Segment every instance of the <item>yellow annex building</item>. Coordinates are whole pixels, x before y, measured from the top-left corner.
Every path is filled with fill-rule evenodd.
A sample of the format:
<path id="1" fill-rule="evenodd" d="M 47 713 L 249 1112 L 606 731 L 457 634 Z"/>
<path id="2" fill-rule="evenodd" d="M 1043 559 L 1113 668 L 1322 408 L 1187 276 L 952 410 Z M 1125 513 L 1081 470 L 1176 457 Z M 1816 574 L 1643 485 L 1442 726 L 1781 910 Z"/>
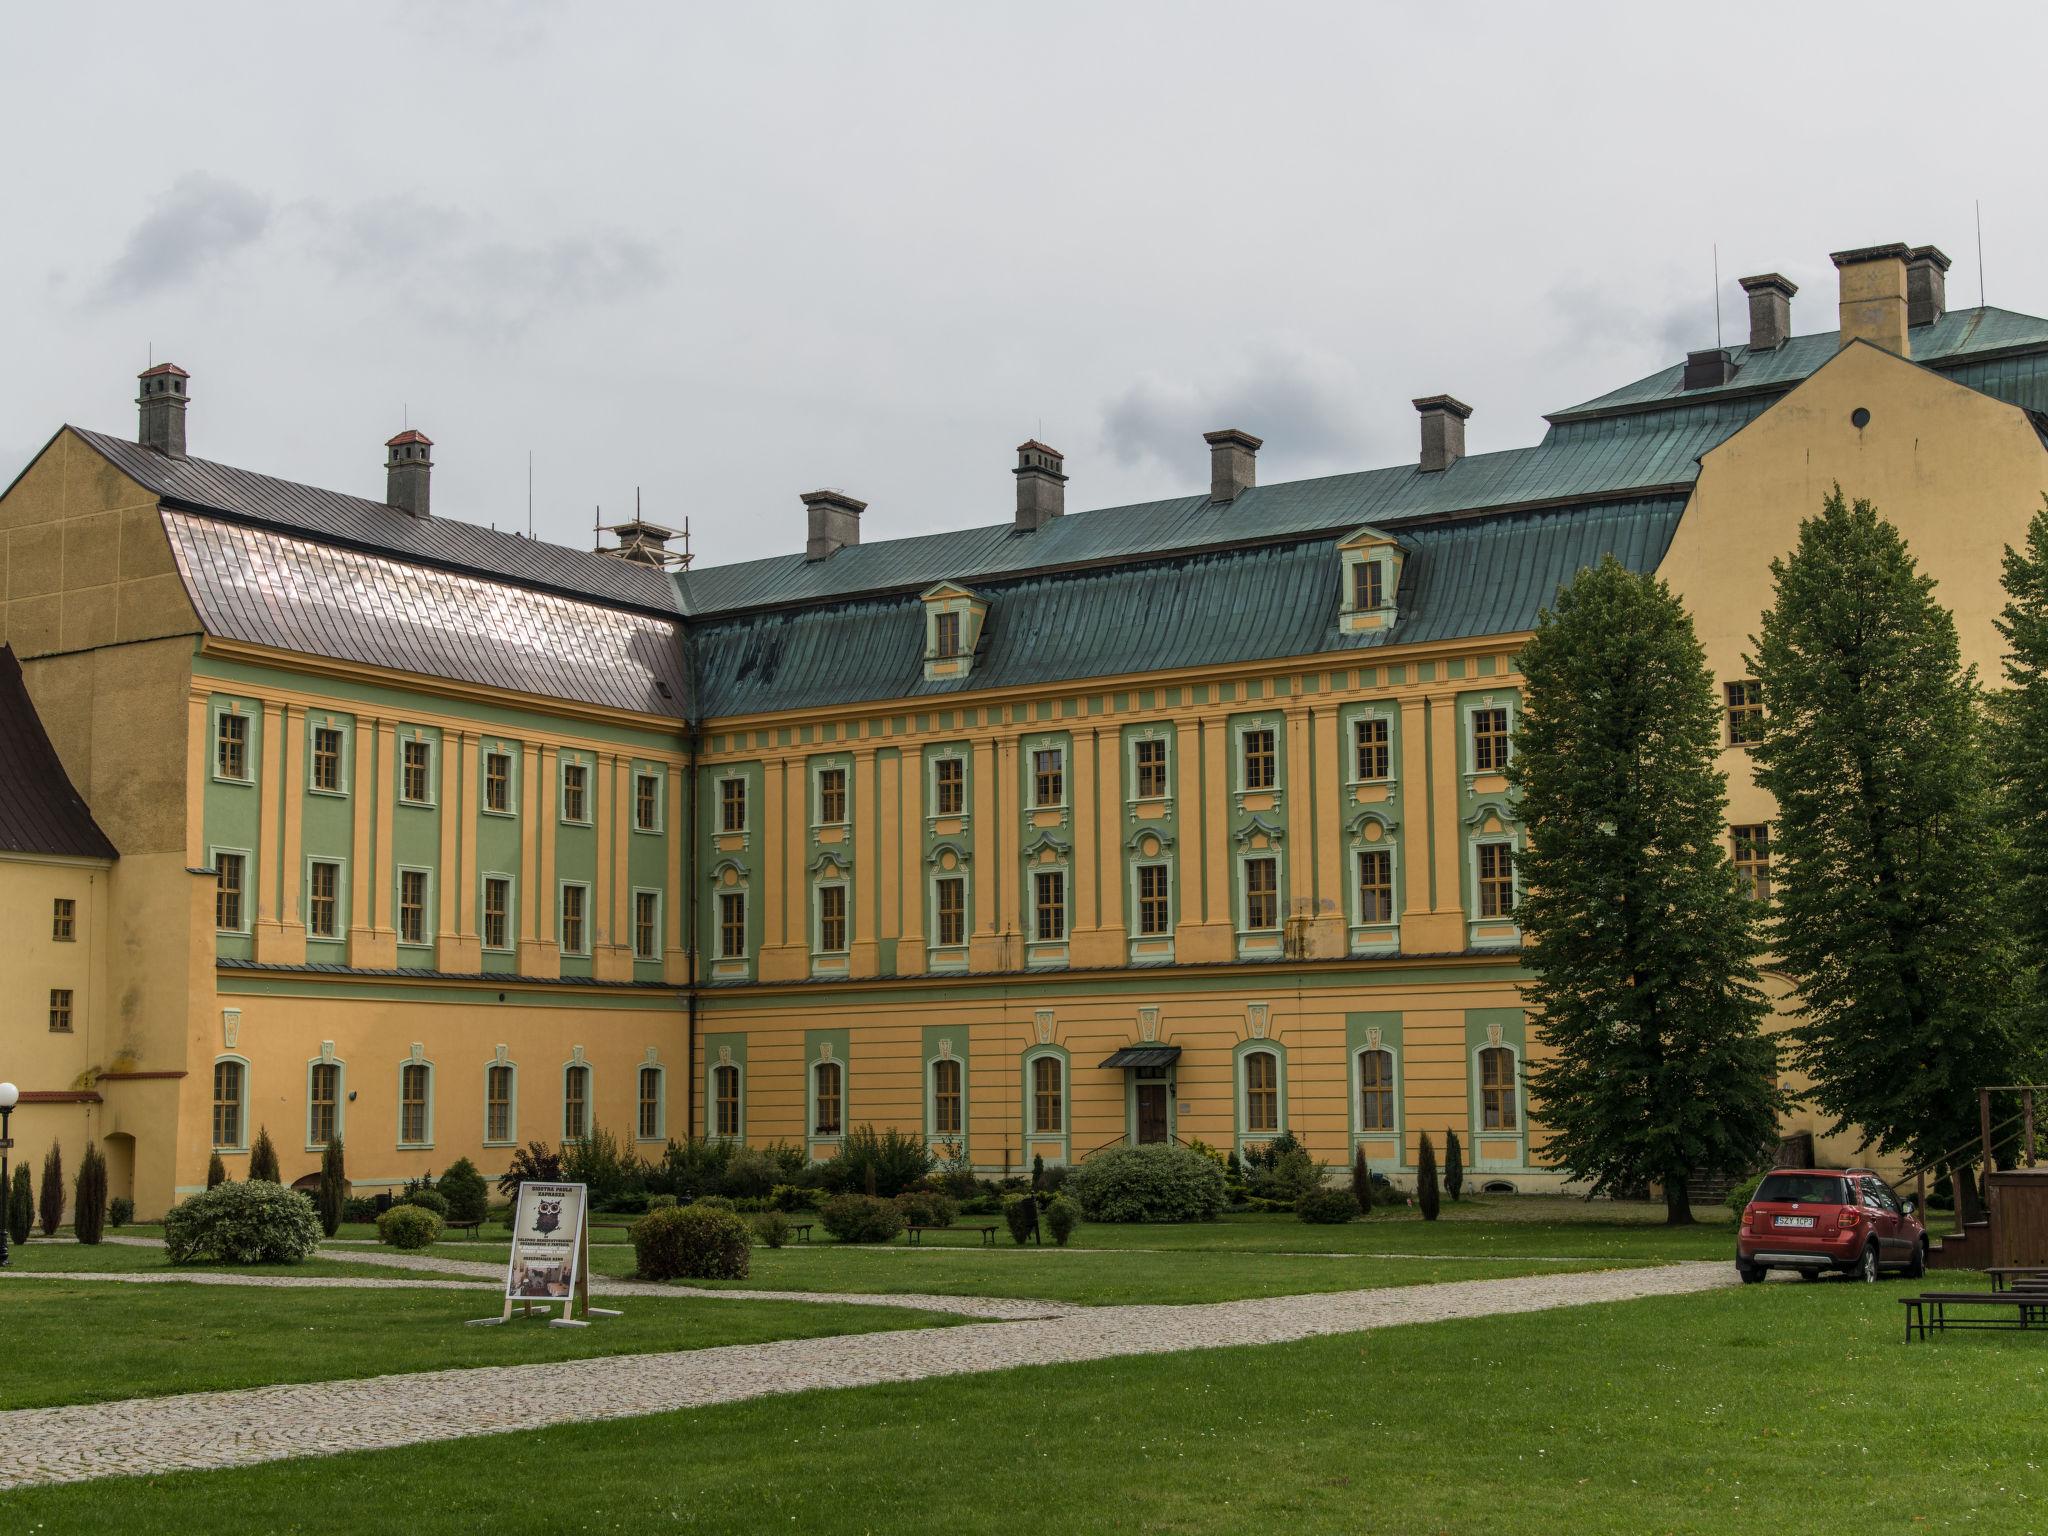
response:
<path id="1" fill-rule="evenodd" d="M 822 1159 L 854 1125 L 899 1126 L 989 1175 L 1170 1136 L 1241 1148 L 1289 1128 L 1332 1163 L 1356 1148 L 1404 1183 L 1421 1133 L 1460 1132 L 1476 1185 L 1555 1187 L 1521 1069 L 1544 1045 L 1521 1008 L 1514 806 L 1503 771 L 1514 748 L 1518 647 L 1559 582 L 1606 552 L 1668 579 L 1689 605 L 1726 694 L 1732 853 L 1754 881 L 1768 882 L 1771 806 L 1749 780 L 1743 652 L 1770 595 L 1769 567 L 1836 481 L 1898 524 L 1958 618 L 1966 659 L 1996 677 L 2000 560 L 2048 489 L 2048 321 L 1996 309 L 1947 310 L 1940 252 L 1898 245 L 1839 253 L 1839 330 L 1794 336 L 1788 280 L 1749 278 L 1751 336 L 1554 415 L 1533 447 L 1464 454 L 1465 405 L 1445 394 L 1418 400 L 1420 450 L 1409 464 L 1284 485 L 1257 484 L 1258 438 L 1236 428 L 1208 433 L 1209 493 L 1067 515 L 1063 458 L 1035 440 L 1018 449 L 1012 515 L 939 536 L 868 538 L 886 515 L 837 490 L 808 493 L 785 556 L 708 569 L 677 565 L 659 528 L 636 520 L 602 553 L 557 547 L 431 513 L 431 442 L 411 431 L 389 442 L 382 499 L 334 493 L 187 455 L 188 376 L 167 364 L 142 375 L 137 439 L 64 426 L 0 498 L 0 907 L 13 948 L 0 998 L 0 1074 L 21 1086 L 20 1150 L 107 1148 L 114 1190 L 156 1215 L 268 1129 L 292 1182 L 340 1135 L 359 1191 L 470 1158 L 495 1175 L 519 1142 L 571 1140 L 599 1122 L 650 1156 L 685 1133 L 795 1143 Z"/>

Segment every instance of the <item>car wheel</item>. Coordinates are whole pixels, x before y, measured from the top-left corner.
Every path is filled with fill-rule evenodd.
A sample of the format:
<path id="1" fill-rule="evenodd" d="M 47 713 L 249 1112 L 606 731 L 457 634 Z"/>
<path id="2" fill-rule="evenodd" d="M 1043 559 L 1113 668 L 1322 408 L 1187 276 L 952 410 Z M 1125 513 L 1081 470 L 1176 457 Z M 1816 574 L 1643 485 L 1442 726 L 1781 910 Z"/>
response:
<path id="1" fill-rule="evenodd" d="M 1767 1272 L 1763 1267 L 1749 1264 L 1738 1263 L 1736 1267 L 1741 1283 L 1747 1285 L 1761 1282 L 1766 1278 Z"/>
<path id="2" fill-rule="evenodd" d="M 1812 1268 L 1802 1268 L 1797 1271 L 1801 1280 L 1807 1282 L 1818 1282 L 1822 1277 L 1822 1271 Z"/>
<path id="3" fill-rule="evenodd" d="M 1912 1260 L 1904 1272 L 1906 1278 L 1917 1279 L 1924 1277 L 1927 1269 L 1927 1245 L 1924 1238 L 1915 1244 Z"/>
<path id="4" fill-rule="evenodd" d="M 1853 1279 L 1865 1283 L 1873 1283 L 1878 1280 L 1880 1269 L 1877 1245 L 1873 1243 L 1866 1247 L 1853 1273 Z"/>

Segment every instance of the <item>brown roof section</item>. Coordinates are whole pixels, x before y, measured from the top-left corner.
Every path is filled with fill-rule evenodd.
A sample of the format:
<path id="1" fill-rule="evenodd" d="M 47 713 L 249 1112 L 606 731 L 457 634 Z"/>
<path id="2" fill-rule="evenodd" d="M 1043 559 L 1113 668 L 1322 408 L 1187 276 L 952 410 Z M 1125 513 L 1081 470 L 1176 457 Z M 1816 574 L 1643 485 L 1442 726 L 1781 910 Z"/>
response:
<path id="1" fill-rule="evenodd" d="M 118 852 L 98 826 L 83 798 L 76 792 L 28 696 L 18 660 L 10 646 L 0 645 L 0 851 L 106 859 L 118 858 Z"/>

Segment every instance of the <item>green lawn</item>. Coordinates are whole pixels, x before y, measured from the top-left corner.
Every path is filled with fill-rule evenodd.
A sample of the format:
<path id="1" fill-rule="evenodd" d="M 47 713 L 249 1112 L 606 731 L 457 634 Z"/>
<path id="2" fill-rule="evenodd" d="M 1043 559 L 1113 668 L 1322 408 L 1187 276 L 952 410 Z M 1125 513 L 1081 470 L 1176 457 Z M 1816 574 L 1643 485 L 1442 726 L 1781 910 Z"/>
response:
<path id="1" fill-rule="evenodd" d="M 0 1528 L 50 1532 L 145 1529 L 168 1520 L 206 1532 L 354 1532 L 398 1525 L 417 1535 L 531 1525 L 536 1487 L 507 1468 L 574 1468 L 543 1522 L 550 1532 L 799 1530 L 811 1533 L 1077 1531 L 1236 1533 L 1252 1530 L 1480 1536 L 1506 1531 L 1632 1536 L 1648 1533 L 2043 1531 L 2048 1487 L 2039 1429 L 2048 1411 L 2048 1339 L 2008 1334 L 1952 1335 L 1924 1345 L 1901 1343 L 1897 1285 L 1777 1284 L 1700 1295 L 1406 1328 L 1278 1346 L 1091 1363 L 770 1399 L 709 1410 L 228 1471 L 109 1481 L 0 1496 Z"/>
<path id="2" fill-rule="evenodd" d="M 10 1283 L 0 1290 L 1 1410 L 305 1381 L 704 1347 L 953 1324 L 959 1318 L 898 1308 L 675 1298 L 625 1301 L 619 1318 L 595 1320 L 588 1329 L 554 1329 L 525 1318 L 497 1328 L 466 1328 L 464 1320 L 494 1314 L 502 1303 L 488 1292 L 226 1289 L 41 1281 Z"/>
<path id="3" fill-rule="evenodd" d="M 284 1275 L 304 1277 L 407 1278 L 442 1278 L 399 1267 L 313 1258 L 296 1264 L 233 1265 L 210 1263 L 171 1265 L 161 1247 L 141 1247 L 125 1244 L 84 1244 L 35 1240 L 23 1245 L 9 1245 L 9 1269 L 26 1272 L 63 1273 L 102 1272 L 147 1272 L 173 1275 L 193 1271 L 261 1275 Z"/>

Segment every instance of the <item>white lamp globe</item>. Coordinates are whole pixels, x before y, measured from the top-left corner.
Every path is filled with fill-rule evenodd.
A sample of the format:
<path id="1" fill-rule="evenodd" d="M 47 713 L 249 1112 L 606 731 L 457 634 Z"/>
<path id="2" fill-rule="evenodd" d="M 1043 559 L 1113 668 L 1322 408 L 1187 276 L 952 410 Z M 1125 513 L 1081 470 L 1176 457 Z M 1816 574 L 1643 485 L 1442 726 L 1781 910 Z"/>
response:
<path id="1" fill-rule="evenodd" d="M 0 1110 L 11 1110 L 18 1103 L 19 1093 L 17 1087 L 10 1082 L 0 1082 Z"/>

